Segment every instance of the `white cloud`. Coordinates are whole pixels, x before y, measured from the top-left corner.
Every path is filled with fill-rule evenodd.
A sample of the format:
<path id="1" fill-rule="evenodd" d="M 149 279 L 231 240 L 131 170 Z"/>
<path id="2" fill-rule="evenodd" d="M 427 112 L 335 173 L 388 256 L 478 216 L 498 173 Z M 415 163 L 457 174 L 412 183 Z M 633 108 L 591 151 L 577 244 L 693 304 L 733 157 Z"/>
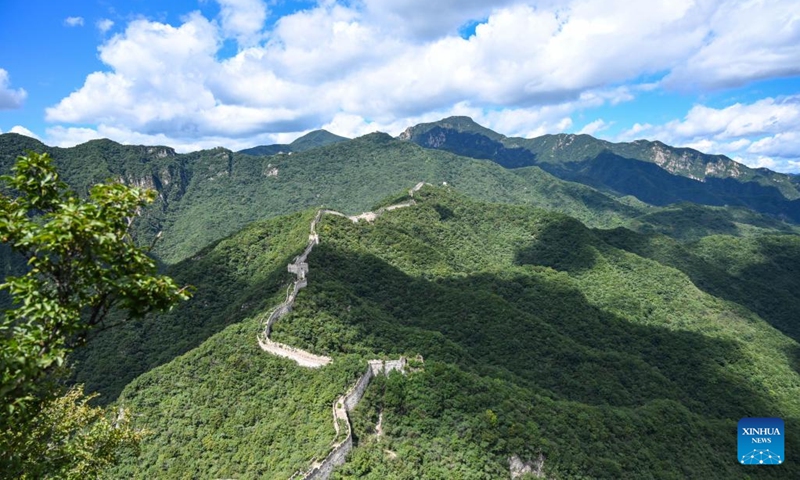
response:
<path id="1" fill-rule="evenodd" d="M 765 137 L 758 140 L 749 145 L 747 151 L 751 153 L 783 158 L 795 158 L 800 157 L 800 131 L 795 130 L 778 133 L 772 136 Z"/>
<path id="2" fill-rule="evenodd" d="M 707 33 L 702 46 L 691 54 L 687 59 L 676 66 L 666 79 L 666 84 L 677 88 L 698 87 L 709 87 L 713 88 L 737 86 L 756 80 L 767 78 L 800 75 L 800 19 L 797 2 L 776 0 L 771 1 L 747 0 L 722 2 L 714 8 L 705 29 Z"/>
<path id="3" fill-rule="evenodd" d="M 219 42 L 216 29 L 208 20 L 196 13 L 189 16 L 180 28 L 140 19 L 130 23 L 124 34 L 116 34 L 100 48 L 100 60 L 113 67 L 114 72 L 94 72 L 88 76 L 83 87 L 45 111 L 48 121 L 76 123 L 103 123 L 146 133 L 161 132 L 181 132 L 193 136 L 207 135 L 205 124 L 216 103 L 212 93 L 204 87 L 206 74 L 215 68 L 214 56 Z"/>
<path id="4" fill-rule="evenodd" d="M 639 135 L 652 129 L 654 126 L 648 123 L 641 124 L 636 122 L 631 128 L 627 130 L 622 132 L 616 139 L 618 141 L 628 141 L 638 139 L 640 138 Z"/>
<path id="5" fill-rule="evenodd" d="M 197 12 L 188 15 L 176 26 L 137 18 L 98 48 L 107 70 L 89 74 L 83 86 L 47 110 L 47 120 L 59 123 L 58 138 L 83 134 L 68 124 L 96 125 L 89 130 L 132 138 L 167 139 L 187 146 L 225 139 L 232 145 L 249 139 L 283 136 L 328 125 L 349 136 L 383 128 L 394 134 L 416 122 L 434 120 L 450 114 L 467 114 L 489 127 L 509 135 L 529 136 L 572 128 L 574 112 L 633 100 L 641 92 L 664 88 L 693 88 L 702 76 L 704 85 L 716 86 L 779 73 L 773 66 L 783 62 L 790 74 L 799 58 L 797 37 L 800 23 L 772 16 L 792 9 L 792 1 L 774 0 L 770 3 L 702 0 L 664 0 L 632 3 L 626 0 L 522 1 L 430 0 L 324 0 L 309 8 L 279 19 L 265 31 L 268 10 L 263 0 L 219 0 L 220 17 L 209 20 Z M 662 125 L 634 125 L 620 137 L 664 135 L 663 140 L 698 145 L 703 138 L 711 139 L 710 148 L 768 148 L 767 142 L 739 147 L 733 143 L 754 136 L 753 141 L 782 133 L 795 124 L 795 101 L 768 98 L 762 102 L 719 109 L 698 105 L 682 119 Z M 225 40 L 236 40 L 240 49 L 232 58 L 218 58 Z M 474 20 L 481 21 L 470 38 L 460 38 L 457 29 Z M 600 132 L 612 122 L 596 121 L 582 127 L 585 131 Z M 753 69 L 744 74 L 719 57 Z M 739 6 L 752 18 L 752 25 L 745 25 Z M 762 55 L 764 68 L 751 63 Z M 625 85 L 646 78 L 648 83 Z M 755 15 L 760 8 L 769 15 Z"/>
<path id="6" fill-rule="evenodd" d="M 16 109 L 21 107 L 27 96 L 27 92 L 23 88 L 12 89 L 10 85 L 10 78 L 7 71 L 1 68 L 0 69 L 0 110 Z"/>
<path id="7" fill-rule="evenodd" d="M 84 24 L 84 18 L 79 16 L 73 17 L 69 17 L 65 18 L 64 23 L 65 26 L 72 27 L 83 26 Z"/>
<path id="8" fill-rule="evenodd" d="M 217 0 L 220 6 L 220 20 L 223 31 L 226 35 L 236 38 L 240 45 L 249 46 L 256 44 L 261 39 L 261 35 L 268 12 L 266 4 L 261 0 Z"/>
<path id="9" fill-rule="evenodd" d="M 683 121 L 672 124 L 669 128 L 682 137 L 710 136 L 721 139 L 737 138 L 749 135 L 758 135 L 781 132 L 790 127 L 800 126 L 800 95 L 777 99 L 766 98 L 750 104 L 737 103 L 728 107 L 720 109 L 710 108 L 702 105 L 698 105 L 692 108 Z"/>
<path id="10" fill-rule="evenodd" d="M 284 136 L 272 134 L 264 134 L 255 136 L 251 138 L 237 140 L 222 136 L 209 136 L 195 139 L 177 138 L 162 134 L 145 134 L 127 129 L 100 124 L 96 128 L 55 126 L 47 129 L 46 134 L 46 144 L 62 147 L 71 147 L 95 139 L 108 138 L 124 144 L 151 145 L 164 145 L 172 147 L 179 153 L 184 153 L 221 146 L 233 150 L 239 150 L 257 145 L 279 143 L 288 143 L 299 135 Z"/>
<path id="11" fill-rule="evenodd" d="M 436 3 L 437 15 L 417 13 L 409 24 L 424 31 L 432 15 L 450 26 L 423 41 L 416 37 L 407 41 L 392 35 L 395 15 L 425 11 L 420 0 L 400 2 L 365 1 L 351 8 L 331 1 L 279 19 L 264 43 L 253 43 L 260 35 L 267 12 L 263 2 L 221 0 L 220 25 L 193 13 L 178 27 L 139 19 L 100 47 L 100 58 L 111 70 L 89 74 L 83 87 L 46 112 L 50 122 L 101 123 L 142 131 L 191 136 L 216 135 L 242 136 L 265 131 L 298 131 L 323 124 L 341 112 L 384 123 L 411 118 L 466 102 L 479 110 L 509 108 L 525 110 L 553 104 L 588 103 L 586 97 L 604 92 L 609 96 L 595 99 L 599 104 L 630 100 L 634 94 L 628 86 L 605 90 L 604 86 L 667 67 L 703 33 L 683 18 L 693 13 L 690 3 L 670 1 L 638 8 L 621 1 L 577 1 L 565 8 L 544 4 L 539 8 L 500 2 L 490 8 L 478 1 Z M 217 60 L 215 56 L 224 38 L 235 38 L 248 46 L 231 59 Z M 469 40 L 454 35 L 461 22 L 488 14 Z M 514 130 L 532 132 L 540 130 L 540 124 L 530 124 Z M 660 31 L 659 38 L 649 38 L 650 28 Z M 647 47 L 632 53 L 631 42 Z"/>
<path id="12" fill-rule="evenodd" d="M 513 0 L 496 0 L 490 3 L 483 0 L 439 0 L 435 1 L 425 0 L 361 0 L 358 4 L 363 12 L 365 18 L 368 22 L 380 25 L 389 33 L 408 37 L 413 40 L 421 41 L 434 39 L 444 35 L 452 34 L 469 22 L 485 20 L 494 10 L 517 2 Z"/>
<path id="13" fill-rule="evenodd" d="M 643 136 L 650 139 L 657 139 L 672 145 L 692 148 L 708 153 L 728 155 L 749 166 L 773 168 L 783 171 L 790 171 L 791 165 L 786 161 L 800 157 L 800 94 L 777 98 L 766 98 L 750 103 L 738 103 L 722 108 L 714 108 L 703 105 L 694 105 L 682 120 L 673 120 L 661 125 L 637 124 L 617 137 L 617 140 L 630 140 Z"/>
<path id="14" fill-rule="evenodd" d="M 763 156 L 758 156 L 756 157 L 736 157 L 737 161 L 746 165 L 752 168 L 763 168 L 774 169 L 780 165 L 775 159 L 769 157 Z"/>
<path id="15" fill-rule="evenodd" d="M 607 129 L 610 125 L 601 119 L 597 119 L 585 125 L 578 133 L 581 134 L 595 135 L 596 133 Z"/>
<path id="16" fill-rule="evenodd" d="M 28 129 L 22 126 L 18 125 L 16 125 L 10 129 L 9 133 L 15 133 L 33 138 L 39 140 L 41 139 L 35 134 Z"/>
<path id="17" fill-rule="evenodd" d="M 106 33 L 113 27 L 114 23 L 112 20 L 103 18 L 105 19 L 101 19 L 96 22 L 96 27 L 100 32 L 104 34 Z"/>

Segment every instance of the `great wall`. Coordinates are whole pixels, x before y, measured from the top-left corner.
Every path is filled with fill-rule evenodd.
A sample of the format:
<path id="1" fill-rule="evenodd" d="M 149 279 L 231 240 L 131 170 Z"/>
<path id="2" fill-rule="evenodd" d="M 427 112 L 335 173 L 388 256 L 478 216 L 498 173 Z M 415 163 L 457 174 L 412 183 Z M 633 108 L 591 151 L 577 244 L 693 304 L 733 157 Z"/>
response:
<path id="1" fill-rule="evenodd" d="M 409 190 L 410 201 L 403 202 L 353 216 L 349 216 L 333 210 L 319 209 L 311 223 L 308 244 L 304 251 L 286 267 L 289 272 L 295 274 L 296 278 L 287 290 L 286 299 L 273 310 L 262 323 L 263 329 L 257 336 L 258 343 L 263 350 L 278 356 L 294 360 L 300 366 L 310 368 L 320 368 L 332 362 L 330 357 L 318 355 L 284 344 L 273 341 L 270 337 L 274 323 L 292 310 L 298 292 L 307 286 L 309 267 L 306 258 L 320 241 L 316 228 L 323 215 L 327 214 L 345 217 L 357 224 L 361 220 L 372 222 L 385 212 L 415 205 L 414 193 L 427 184 L 420 182 Z M 402 357 L 395 360 L 369 360 L 367 370 L 346 393 L 336 399 L 331 407 L 335 434 L 333 444 L 325 458 L 321 460 L 313 458 L 309 469 L 305 471 L 296 471 L 289 480 L 327 480 L 335 467 L 345 463 L 346 457 L 353 447 L 353 436 L 351 420 L 348 413 L 357 407 L 373 377 L 381 374 L 385 375 L 392 371 L 407 372 L 407 359 Z M 541 452 L 537 460 L 524 462 L 516 455 L 508 458 L 511 479 L 517 478 L 525 474 L 538 478 L 544 478 L 543 468 L 544 458 Z M 382 420 L 382 411 L 375 431 L 380 435 Z M 342 427 L 341 422 L 346 430 L 346 434 L 340 439 Z"/>
<path id="2" fill-rule="evenodd" d="M 263 350 L 275 355 L 294 360 L 300 367 L 317 368 L 327 365 L 333 360 L 329 357 L 318 355 L 284 344 L 273 341 L 270 337 L 274 323 L 292 310 L 296 298 L 300 290 L 306 287 L 308 283 L 307 277 L 309 269 L 307 258 L 313 249 L 320 242 L 316 227 L 325 213 L 345 217 L 356 223 L 362 220 L 371 222 L 385 212 L 414 205 L 414 194 L 426 183 L 420 182 L 409 190 L 410 201 L 395 204 L 373 211 L 354 216 L 347 216 L 337 211 L 321 209 L 317 213 L 311 223 L 308 245 L 287 267 L 288 271 L 294 274 L 296 278 L 287 290 L 286 299 L 268 315 L 262 324 L 263 328 L 257 335 L 257 342 Z M 370 382 L 376 375 L 388 373 L 395 370 L 405 374 L 407 363 L 406 359 L 402 357 L 396 360 L 369 360 L 367 370 L 345 394 L 336 399 L 332 407 L 332 413 L 335 432 L 334 443 L 328 455 L 322 460 L 312 459 L 310 470 L 294 472 L 290 479 L 323 480 L 328 478 L 335 467 L 344 463 L 347 455 L 353 448 L 352 426 L 348 413 L 354 409 L 360 401 Z M 342 428 L 341 421 L 346 429 L 345 437 L 339 440 Z"/>

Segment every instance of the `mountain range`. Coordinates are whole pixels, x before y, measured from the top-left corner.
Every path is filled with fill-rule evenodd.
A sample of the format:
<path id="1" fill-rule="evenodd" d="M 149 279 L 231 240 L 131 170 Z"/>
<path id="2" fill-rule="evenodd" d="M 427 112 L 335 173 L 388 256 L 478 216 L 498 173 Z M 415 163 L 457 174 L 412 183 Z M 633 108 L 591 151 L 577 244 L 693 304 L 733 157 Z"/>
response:
<path id="1" fill-rule="evenodd" d="M 437 122 L 418 125 L 407 129 L 398 137 L 429 148 L 439 149 L 470 157 L 490 159 L 508 168 L 516 168 L 535 165 L 562 179 L 579 182 L 606 191 L 622 195 L 632 195 L 645 202 L 655 205 L 664 205 L 685 201 L 709 205 L 727 205 L 748 207 L 756 211 L 773 214 L 796 222 L 800 220 L 800 184 L 797 177 L 778 173 L 763 168 L 753 169 L 721 155 L 707 155 L 689 148 L 675 148 L 656 141 L 639 140 L 629 143 L 612 143 L 584 135 L 563 134 L 543 136 L 531 139 L 507 137 L 480 126 L 467 117 L 451 117 Z"/>
<path id="2" fill-rule="evenodd" d="M 310 149 L 333 144 L 348 140 L 348 138 L 339 136 L 331 133 L 325 130 L 315 130 L 304 135 L 298 138 L 289 144 L 277 144 L 258 146 L 238 151 L 240 153 L 257 156 L 266 156 L 280 154 L 286 154 L 302 152 Z"/>
<path id="3" fill-rule="evenodd" d="M 375 377 L 350 415 L 353 448 L 330 478 L 509 478 L 513 473 L 541 471 L 548 478 L 800 478 L 797 461 L 770 468 L 746 468 L 736 463 L 736 422 L 743 417 L 781 417 L 786 423 L 787 453 L 800 449 L 800 299 L 799 178 L 747 167 L 727 158 L 645 141 L 616 144 L 581 135 L 550 135 L 532 139 L 508 138 L 460 116 L 409 128 L 397 138 L 379 132 L 348 140 L 323 131 L 312 132 L 289 145 L 261 146 L 239 152 L 218 148 L 180 155 L 167 146 L 128 146 L 100 139 L 70 148 L 55 148 L 16 134 L 0 134 L 0 171 L 26 150 L 50 152 L 65 180 L 81 194 L 94 182 L 111 179 L 158 190 L 159 199 L 137 222 L 137 240 L 146 244 L 163 231 L 154 251 L 166 273 L 197 288 L 193 299 L 172 311 L 96 333 L 72 358 L 73 380 L 101 394 L 100 403 L 131 408 L 136 426 L 148 431 L 140 452 L 125 454 L 108 478 L 287 478 L 320 463 L 340 436 L 330 422 L 338 398 L 356 384 L 371 358 L 419 358 L 408 372 Z M 293 278 L 286 268 L 309 245 L 309 225 L 318 218 L 315 246 L 307 258 L 307 285 L 272 330 L 275 341 L 334 360 L 326 367 L 311 369 L 261 350 L 257 338 L 266 319 L 285 297 Z M 0 265 L 7 274 L 25 266 L 3 250 Z M 411 197 L 408 188 L 427 183 Z"/>
<path id="4" fill-rule="evenodd" d="M 158 204 L 147 212 L 138 227 L 142 242 L 149 243 L 159 231 L 164 238 L 156 245 L 155 254 L 164 262 L 173 263 L 256 220 L 321 205 L 350 213 L 366 210 L 385 195 L 420 181 L 452 185 L 473 198 L 497 202 L 532 204 L 561 211 L 595 227 L 625 226 L 638 231 L 655 231 L 692 239 L 709 232 L 733 234 L 770 229 L 793 231 L 800 218 L 799 179 L 762 169 L 753 170 L 728 159 L 655 143 L 612 144 L 586 136 L 546 136 L 530 140 L 510 139 L 479 126 L 463 116 L 410 128 L 396 139 L 379 132 L 348 141 L 324 131 L 312 132 L 292 143 L 292 153 L 260 156 L 218 148 L 178 155 L 171 147 L 122 145 L 108 140 L 95 140 L 70 148 L 48 147 L 34 139 L 15 134 L 0 134 L 0 171 L 7 171 L 16 156 L 27 150 L 50 152 L 68 183 L 84 191 L 93 183 L 113 178 L 159 191 Z M 701 181 L 668 171 L 654 163 L 618 155 L 652 152 L 654 148 L 666 157 L 695 159 L 679 173 L 719 164 L 725 167 Z M 517 155 L 526 156 L 526 162 L 511 164 L 502 159 Z M 473 148 L 473 142 L 496 142 L 492 149 Z M 679 216 L 686 228 L 676 229 L 669 225 Z M 268 151 L 282 148 L 280 144 L 253 148 Z M 575 139 L 566 147 L 558 147 L 558 139 Z"/>

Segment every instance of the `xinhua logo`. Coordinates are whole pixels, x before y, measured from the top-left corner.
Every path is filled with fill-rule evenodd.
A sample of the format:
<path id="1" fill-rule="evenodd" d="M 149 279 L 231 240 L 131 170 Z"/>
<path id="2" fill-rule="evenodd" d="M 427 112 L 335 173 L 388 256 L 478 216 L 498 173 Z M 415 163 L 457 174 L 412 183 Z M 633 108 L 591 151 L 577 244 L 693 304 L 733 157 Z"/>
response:
<path id="1" fill-rule="evenodd" d="M 779 418 L 743 418 L 738 423 L 738 460 L 740 464 L 751 465 L 778 465 L 785 462 L 784 441 L 785 433 L 783 420 Z"/>

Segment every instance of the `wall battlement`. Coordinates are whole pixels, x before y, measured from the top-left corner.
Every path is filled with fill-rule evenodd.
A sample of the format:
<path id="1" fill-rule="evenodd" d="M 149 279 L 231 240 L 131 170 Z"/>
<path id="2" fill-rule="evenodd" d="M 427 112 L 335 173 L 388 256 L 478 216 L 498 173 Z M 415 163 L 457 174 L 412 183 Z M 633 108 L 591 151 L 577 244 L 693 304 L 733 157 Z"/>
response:
<path id="1" fill-rule="evenodd" d="M 371 222 L 385 212 L 414 205 L 413 194 L 426 184 L 421 182 L 408 191 L 413 200 L 381 208 L 375 212 L 366 212 L 359 215 L 349 217 L 339 212 L 321 209 L 317 213 L 311 223 L 308 244 L 304 251 L 287 266 L 287 270 L 296 276 L 295 281 L 288 287 L 285 301 L 280 304 L 262 321 L 263 329 L 257 336 L 258 345 L 263 350 L 278 356 L 294 360 L 300 367 L 317 368 L 327 365 L 333 360 L 329 357 L 318 355 L 287 345 L 272 341 L 270 337 L 273 325 L 279 319 L 291 311 L 299 291 L 307 286 L 309 269 L 307 258 L 313 249 L 320 241 L 316 228 L 324 214 L 328 214 L 345 217 L 356 223 L 363 218 Z M 336 440 L 340 435 L 340 420 L 347 426 L 344 438 L 335 443 L 323 461 L 311 460 L 312 468 L 305 472 L 299 471 L 292 475 L 290 479 L 317 480 L 327 480 L 335 467 L 344 463 L 347 455 L 353 448 L 352 426 L 348 413 L 354 409 L 362 398 L 371 380 L 377 375 L 385 375 L 394 370 L 406 374 L 407 359 L 403 357 L 393 360 L 370 360 L 365 372 L 348 391 L 334 402 L 332 410 Z"/>

